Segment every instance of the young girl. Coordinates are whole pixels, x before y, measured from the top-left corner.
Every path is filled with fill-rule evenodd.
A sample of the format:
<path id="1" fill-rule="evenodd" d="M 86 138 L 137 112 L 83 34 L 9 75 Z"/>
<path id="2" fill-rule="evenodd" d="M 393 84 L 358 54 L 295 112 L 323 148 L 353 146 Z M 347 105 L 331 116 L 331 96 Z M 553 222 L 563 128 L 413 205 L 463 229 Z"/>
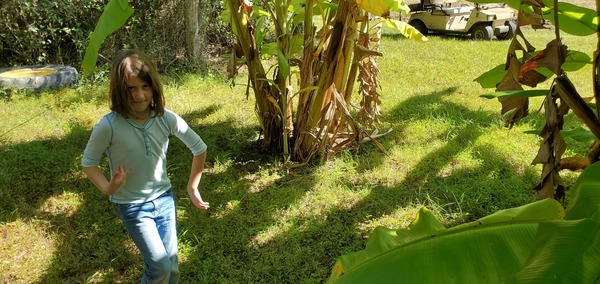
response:
<path id="1" fill-rule="evenodd" d="M 127 231 L 140 251 L 144 261 L 144 270 L 141 283 L 177 283 L 179 278 L 177 251 L 176 212 L 170 180 L 167 176 L 166 155 L 170 134 L 175 135 L 192 151 L 193 157 L 190 176 L 187 185 L 187 190 L 193 204 L 200 209 L 209 209 L 209 204 L 203 201 L 197 187 L 201 178 L 206 156 L 206 144 L 188 125 L 180 116 L 165 108 L 163 89 L 156 67 L 147 56 L 140 52 L 129 50 L 120 52 L 113 61 L 111 69 L 110 92 L 111 112 L 106 115 L 94 127 L 82 158 L 82 167 L 87 176 L 96 187 L 112 201 Z M 103 153 L 107 154 L 111 175 L 110 181 L 105 177 L 98 166 Z"/>

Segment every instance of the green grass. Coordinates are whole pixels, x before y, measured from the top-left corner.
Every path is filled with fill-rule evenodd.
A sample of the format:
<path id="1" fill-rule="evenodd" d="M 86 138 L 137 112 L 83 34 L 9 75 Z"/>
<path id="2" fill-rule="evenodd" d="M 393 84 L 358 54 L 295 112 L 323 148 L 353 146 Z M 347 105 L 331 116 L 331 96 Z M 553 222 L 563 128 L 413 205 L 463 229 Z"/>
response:
<path id="1" fill-rule="evenodd" d="M 169 172 L 175 187 L 178 206 L 182 283 L 319 283 L 326 280 L 337 257 L 363 248 L 367 237 L 376 226 L 397 227 L 408 225 L 419 207 L 428 206 L 447 227 L 472 220 L 499 210 L 529 203 L 536 194 L 531 188 L 540 180 L 540 166 L 530 166 L 541 140 L 522 132 L 543 126 L 543 113 L 536 113 L 542 99 L 532 99 L 531 114 L 509 130 L 503 126 L 499 102 L 479 97 L 486 92 L 472 79 L 504 61 L 508 41 L 477 42 L 449 37 L 430 37 L 430 42 L 422 44 L 403 39 L 391 31 L 385 31 L 381 48 L 386 56 L 378 61 L 381 72 L 382 118 L 381 132 L 391 128 L 392 132 L 378 139 L 388 151 L 386 155 L 370 144 L 343 152 L 323 165 L 302 167 L 288 172 L 282 169 L 282 156 L 258 151 L 256 140 L 258 129 L 252 98 L 245 100 L 245 78 L 238 78 L 234 87 L 218 76 L 199 77 L 194 74 L 170 74 L 165 77 L 167 107 L 182 115 L 210 146 L 206 172 L 201 184 L 202 196 L 212 204 L 209 211 L 198 211 L 189 201 L 184 190 L 191 156 L 180 140 L 172 140 L 169 156 Z M 108 200 L 81 174 L 80 159 L 92 127 L 108 109 L 105 81 L 81 83 L 78 88 L 37 94 L 15 93 L 0 101 L 0 283 L 137 283 L 142 267 L 140 256 L 125 232 Z M 577 88 L 585 96 L 592 95 L 591 68 L 570 74 Z M 595 43 L 594 37 L 578 38 L 565 36 L 565 41 L 571 48 L 591 53 Z M 551 31 L 526 31 L 535 47 L 542 48 L 553 35 Z M 587 145 L 568 140 L 568 155 L 586 155 Z M 563 173 L 568 187 L 573 183 L 577 173 Z M 579 122 L 569 113 L 565 127 L 577 126 Z"/>

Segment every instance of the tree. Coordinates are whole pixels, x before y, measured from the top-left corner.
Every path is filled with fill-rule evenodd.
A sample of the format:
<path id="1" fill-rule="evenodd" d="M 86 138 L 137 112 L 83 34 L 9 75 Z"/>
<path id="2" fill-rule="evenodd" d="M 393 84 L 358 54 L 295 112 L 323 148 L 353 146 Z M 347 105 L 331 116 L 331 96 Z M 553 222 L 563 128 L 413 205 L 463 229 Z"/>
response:
<path id="1" fill-rule="evenodd" d="M 522 118 L 528 115 L 529 97 L 536 96 L 545 96 L 544 104 L 546 124 L 538 134 L 544 139 L 539 151 L 532 164 L 542 164 L 541 182 L 534 188 L 539 191 L 537 199 L 550 198 L 563 199 L 565 189 L 558 172 L 562 169 L 580 170 L 597 161 L 600 155 L 600 143 L 595 141 L 588 157 L 562 157 L 567 147 L 563 137 L 567 133 L 563 131 L 564 117 L 571 109 L 588 128 L 595 140 L 600 139 L 600 122 L 598 116 L 600 93 L 597 86 L 597 68 L 594 69 L 594 85 L 596 106 L 594 111 L 581 96 L 569 79 L 566 71 L 576 70 L 591 62 L 590 57 L 581 52 L 571 50 L 562 43 L 560 35 L 561 31 L 580 36 L 592 35 L 598 31 L 596 11 L 568 3 L 549 0 L 522 1 L 512 0 L 504 2 L 519 10 L 516 35 L 512 40 L 507 53 L 506 63 L 494 68 L 476 79 L 483 87 L 496 87 L 496 92 L 485 96 L 491 98 L 498 98 L 502 105 L 502 114 L 507 114 L 506 125 L 509 127 Z M 551 15 L 549 19 L 554 25 L 555 35 L 541 52 L 528 42 L 521 30 L 523 26 L 530 25 L 534 28 L 543 28 L 545 24 L 544 14 Z M 524 90 L 523 86 L 535 87 L 540 83 L 556 75 L 550 90 Z M 597 66 L 598 51 L 596 51 L 594 66 Z M 474 0 L 474 2 L 481 3 L 488 1 Z"/>
<path id="2" fill-rule="evenodd" d="M 231 56 L 230 72 L 234 75 L 240 63 L 248 67 L 249 81 L 256 100 L 256 111 L 261 129 L 262 147 L 282 149 L 287 166 L 293 166 L 291 162 L 308 163 L 318 156 L 322 162 L 344 148 L 371 141 L 385 151 L 374 139 L 377 135 L 376 123 L 379 115 L 378 72 L 375 58 L 383 54 L 377 50 L 381 28 L 384 22 L 398 29 L 401 33 L 409 38 L 422 41 L 426 40 L 417 30 L 403 22 L 389 19 L 390 10 L 408 11 L 408 7 L 401 1 L 338 1 L 290 0 L 260 1 L 261 7 L 252 5 L 249 1 L 237 0 L 227 0 L 227 9 L 222 18 L 230 24 L 239 42 Z M 363 98 L 357 116 L 353 116 L 350 101 L 357 76 L 360 92 Z M 263 59 L 270 56 L 277 57 L 277 66 L 271 74 L 263 64 Z M 272 23 L 275 42 L 265 42 L 266 23 Z M 297 108 L 293 113 L 293 103 L 297 97 Z M 300 90 L 294 92 L 294 85 Z"/>
<path id="3" fill-rule="evenodd" d="M 255 97 L 256 112 L 261 130 L 261 145 L 265 148 L 281 149 L 287 166 L 307 163 L 318 157 L 322 160 L 329 158 L 344 148 L 371 141 L 384 151 L 383 147 L 375 140 L 378 132 L 376 126 L 379 117 L 378 72 L 375 58 L 383 54 L 377 50 L 383 22 L 399 30 L 401 34 L 418 41 L 427 41 L 425 37 L 408 24 L 389 18 L 391 11 L 410 11 L 405 3 L 397 0 L 337 0 L 332 2 L 320 0 L 287 0 L 261 1 L 261 7 L 253 6 L 249 0 L 226 0 L 226 10 L 221 17 L 229 23 L 238 41 L 231 55 L 230 73 L 234 74 L 241 63 L 248 68 L 249 82 Z M 87 73 L 93 68 L 99 47 L 104 38 L 122 25 L 132 12 L 126 0 L 111 0 L 107 5 L 89 44 L 83 66 Z M 198 2 L 189 0 L 188 26 L 193 28 L 188 33 L 188 42 L 193 54 L 197 37 L 193 30 L 197 23 L 193 11 Z M 350 101 L 357 76 L 362 100 L 357 115 L 353 115 Z M 273 56 L 278 59 L 275 69 L 265 68 L 265 60 Z M 273 35 L 273 41 L 269 42 L 264 38 L 268 33 Z M 314 19 L 318 19 L 321 29 L 317 30 Z M 293 110 L 293 100 L 298 102 L 295 114 Z M 294 92 L 294 86 L 298 86 L 299 90 Z M 267 24 L 272 24 L 272 28 L 267 28 Z"/>
<path id="4" fill-rule="evenodd" d="M 200 19 L 204 18 L 201 12 L 200 5 L 200 0 L 186 0 L 186 16 L 185 14 L 186 22 L 186 41 L 188 53 L 190 54 L 191 61 L 197 63 L 203 61 L 202 57 L 204 44 L 203 43 L 204 40 L 200 32 L 202 23 Z"/>

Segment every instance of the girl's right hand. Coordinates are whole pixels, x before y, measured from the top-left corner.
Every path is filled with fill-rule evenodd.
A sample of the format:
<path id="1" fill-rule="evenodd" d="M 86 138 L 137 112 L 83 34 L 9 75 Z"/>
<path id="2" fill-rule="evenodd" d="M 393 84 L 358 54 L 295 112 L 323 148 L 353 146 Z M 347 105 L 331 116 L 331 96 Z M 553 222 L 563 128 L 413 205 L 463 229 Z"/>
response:
<path id="1" fill-rule="evenodd" d="M 126 170 L 121 166 L 123 165 L 119 165 L 115 170 L 111 179 L 109 183 L 109 187 L 114 189 L 114 192 L 118 191 L 119 188 L 125 184 L 127 176 L 132 171 L 131 167 Z"/>
<path id="2" fill-rule="evenodd" d="M 188 193 L 193 204 L 198 208 L 202 210 L 206 210 L 210 208 L 210 206 L 208 202 L 204 201 L 203 200 L 197 188 L 188 188 Z"/>

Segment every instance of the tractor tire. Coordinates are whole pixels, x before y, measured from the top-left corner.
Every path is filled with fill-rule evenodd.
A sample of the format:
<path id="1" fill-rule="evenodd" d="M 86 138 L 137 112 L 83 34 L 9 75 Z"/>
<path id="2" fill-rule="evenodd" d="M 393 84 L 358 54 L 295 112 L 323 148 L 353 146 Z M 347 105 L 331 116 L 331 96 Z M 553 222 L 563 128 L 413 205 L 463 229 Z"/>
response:
<path id="1" fill-rule="evenodd" d="M 34 65 L 32 66 L 23 66 L 7 68 L 0 68 L 0 88 L 8 89 L 12 88 L 17 89 L 30 89 L 36 91 L 40 91 L 46 89 L 53 89 L 71 86 L 73 86 L 77 83 L 78 77 L 78 73 L 76 69 L 72 67 L 63 65 Z"/>

